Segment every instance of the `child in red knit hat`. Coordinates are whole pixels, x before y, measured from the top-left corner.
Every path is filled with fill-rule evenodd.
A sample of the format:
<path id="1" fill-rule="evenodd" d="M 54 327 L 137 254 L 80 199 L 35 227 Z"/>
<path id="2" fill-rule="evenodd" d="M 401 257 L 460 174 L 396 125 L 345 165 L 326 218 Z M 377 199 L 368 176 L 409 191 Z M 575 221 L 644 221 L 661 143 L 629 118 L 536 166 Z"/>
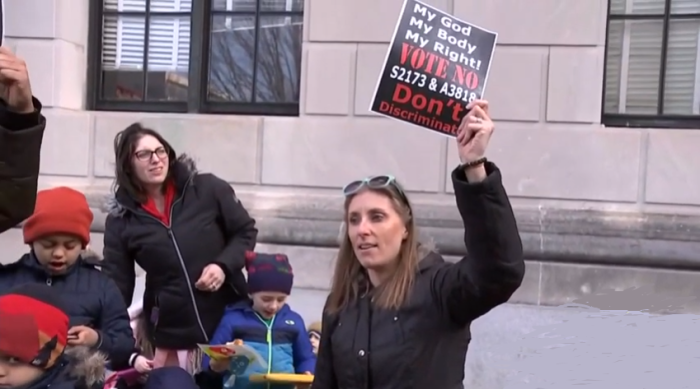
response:
<path id="1" fill-rule="evenodd" d="M 68 346 L 84 346 L 96 349 L 107 355 L 114 370 L 121 370 L 132 366 L 139 355 L 136 349 L 127 309 L 120 292 L 113 281 L 99 271 L 99 264 L 85 260 L 80 255 L 90 241 L 90 228 L 94 217 L 83 193 L 66 187 L 60 187 L 38 192 L 34 214 L 23 225 L 24 242 L 30 245 L 30 251 L 17 262 L 0 267 L 0 294 L 20 284 L 37 283 L 48 285 L 67 302 L 66 311 L 70 319 Z"/>
<path id="2" fill-rule="evenodd" d="M 0 387 L 30 389 L 69 389 L 90 388 L 100 383 L 104 374 L 105 357 L 85 347 L 66 347 L 70 320 L 63 309 L 64 301 L 54 293 L 51 287 L 41 284 L 24 284 L 0 296 Z"/>

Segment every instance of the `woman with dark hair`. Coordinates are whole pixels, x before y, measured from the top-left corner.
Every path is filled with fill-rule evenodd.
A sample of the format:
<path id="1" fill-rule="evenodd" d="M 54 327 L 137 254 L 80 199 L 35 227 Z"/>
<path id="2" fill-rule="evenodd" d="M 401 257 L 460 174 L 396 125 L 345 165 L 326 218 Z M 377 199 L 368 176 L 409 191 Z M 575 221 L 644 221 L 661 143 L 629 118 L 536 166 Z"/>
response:
<path id="1" fill-rule="evenodd" d="M 199 369 L 200 354 L 196 351 L 198 343 L 208 343 L 223 315 L 224 307 L 247 296 L 246 283 L 242 270 L 245 263 L 245 252 L 254 249 L 257 235 L 255 224 L 229 184 L 212 174 L 198 173 L 192 160 L 184 155 L 178 156 L 170 144 L 158 133 L 137 123 L 118 133 L 114 143 L 116 166 L 115 197 L 106 220 L 103 269 L 117 284 L 127 305 L 131 304 L 135 283 L 135 263 L 146 271 L 146 286 L 143 298 L 143 314 L 147 339 L 154 348 L 150 366 L 140 366 L 141 370 L 168 365 L 178 365 L 194 373 Z"/>
<path id="2" fill-rule="evenodd" d="M 462 164 L 451 173 L 457 206 L 465 227 L 464 240 L 469 255 L 455 263 L 448 263 L 438 254 L 420 245 L 412 208 L 405 193 L 393 177 L 388 175 L 371 177 L 349 183 L 345 188 L 345 228 L 335 267 L 331 290 L 324 310 L 321 337 L 313 389 L 363 388 L 368 389 L 463 389 L 465 355 L 470 339 L 470 322 L 508 300 L 521 283 L 524 275 L 524 266 L 522 246 L 511 205 L 501 182 L 501 173 L 495 165 L 483 158 L 494 127 L 485 101 L 477 101 L 468 106 L 470 110 L 460 127 L 457 144 Z"/>

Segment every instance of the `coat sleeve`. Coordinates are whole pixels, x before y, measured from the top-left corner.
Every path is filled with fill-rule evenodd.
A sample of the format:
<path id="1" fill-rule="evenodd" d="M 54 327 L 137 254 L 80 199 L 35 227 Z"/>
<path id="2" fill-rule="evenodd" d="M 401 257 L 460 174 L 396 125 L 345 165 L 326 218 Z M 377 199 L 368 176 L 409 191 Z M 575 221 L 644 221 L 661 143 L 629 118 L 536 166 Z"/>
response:
<path id="1" fill-rule="evenodd" d="M 130 324 L 130 320 L 127 309 L 120 292 L 112 280 L 105 277 L 103 293 L 101 318 L 100 322 L 101 326 L 98 332 L 100 336 L 100 342 L 97 349 L 107 355 L 111 364 L 111 369 L 116 371 L 126 369 L 130 366 L 130 361 L 132 354 L 137 353 L 134 335 Z"/>
<path id="2" fill-rule="evenodd" d="M 122 237 L 123 226 L 121 218 L 108 214 L 105 224 L 103 259 L 101 264 L 102 272 L 114 281 L 121 294 L 123 301 L 127 307 L 131 305 L 135 286 L 135 264 L 133 259 L 129 254 Z"/>
<path id="3" fill-rule="evenodd" d="M 9 111 L 5 103 L 0 100 L 0 232 L 3 232 L 19 224 L 33 213 L 36 199 L 40 160 L 40 154 L 46 122 L 45 118 L 41 114 L 41 103 L 34 97 L 35 112 L 27 114 L 20 114 Z"/>
<path id="4" fill-rule="evenodd" d="M 213 181 L 214 191 L 217 203 L 219 207 L 220 216 L 227 239 L 227 246 L 214 262 L 220 265 L 226 274 L 226 278 L 230 280 L 233 275 L 241 272 L 245 264 L 245 252 L 254 250 L 258 232 L 255 221 L 249 214 L 237 197 L 232 187 L 225 181 L 213 175 L 210 175 Z"/>
<path id="5" fill-rule="evenodd" d="M 486 164 L 487 178 L 479 183 L 468 183 L 464 171 L 459 168 L 452 172 L 452 178 L 458 209 L 465 227 L 464 239 L 468 254 L 457 263 L 441 267 L 435 273 L 431 283 L 431 292 L 437 306 L 448 320 L 461 327 L 508 300 L 521 284 L 524 276 L 525 269 L 522 244 L 511 205 L 501 181 L 501 173 L 493 163 Z"/>
<path id="6" fill-rule="evenodd" d="M 295 369 L 296 374 L 303 374 L 307 372 L 314 373 L 316 363 L 316 359 L 308 334 L 306 330 L 306 326 L 301 316 L 297 315 L 295 321 L 298 328 L 299 329 L 297 338 L 293 345 L 293 354 Z"/>
<path id="7" fill-rule="evenodd" d="M 334 328 L 334 320 L 327 312 L 324 306 L 324 313 L 322 319 L 322 330 L 318 350 L 317 360 L 315 370 L 314 380 L 310 389 L 338 389 L 337 379 L 332 356 L 332 345 L 331 340 L 332 328 Z"/>

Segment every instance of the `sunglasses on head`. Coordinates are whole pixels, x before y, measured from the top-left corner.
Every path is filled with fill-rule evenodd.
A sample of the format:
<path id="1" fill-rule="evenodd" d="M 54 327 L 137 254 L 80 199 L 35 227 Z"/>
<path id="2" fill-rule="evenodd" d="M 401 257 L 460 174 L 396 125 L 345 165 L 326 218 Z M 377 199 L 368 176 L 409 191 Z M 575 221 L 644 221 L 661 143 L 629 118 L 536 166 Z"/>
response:
<path id="1" fill-rule="evenodd" d="M 360 180 L 353 181 L 343 187 L 343 193 L 345 197 L 350 196 L 358 192 L 365 187 L 372 189 L 382 189 L 391 186 L 395 188 L 406 204 L 408 204 L 407 196 L 403 190 L 398 184 L 394 176 L 390 175 L 379 175 L 365 178 Z"/>

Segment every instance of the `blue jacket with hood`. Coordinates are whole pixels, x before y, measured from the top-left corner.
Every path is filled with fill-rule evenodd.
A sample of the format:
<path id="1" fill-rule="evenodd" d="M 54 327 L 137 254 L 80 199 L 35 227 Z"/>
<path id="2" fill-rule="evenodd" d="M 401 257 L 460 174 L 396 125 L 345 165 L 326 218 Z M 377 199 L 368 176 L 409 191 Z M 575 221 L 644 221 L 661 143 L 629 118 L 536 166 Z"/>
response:
<path id="1" fill-rule="evenodd" d="M 244 389 L 267 388 L 282 389 L 288 387 L 293 388 L 293 385 L 271 385 L 250 383 L 248 377 L 253 374 L 282 373 L 293 373 L 302 374 L 306 372 L 314 373 L 316 361 L 303 319 L 300 315 L 293 311 L 285 304 L 270 322 L 269 327 L 262 317 L 253 310 L 251 301 L 247 300 L 228 307 L 213 337 L 209 343 L 213 345 L 219 345 L 239 339 L 258 352 L 267 363 L 267 369 L 263 370 L 258 364 L 253 363 L 249 365 L 242 375 L 236 375 L 234 389 Z M 209 366 L 209 360 L 206 356 L 203 361 L 203 366 Z M 224 383 L 230 379 L 230 372 L 224 376 Z"/>

